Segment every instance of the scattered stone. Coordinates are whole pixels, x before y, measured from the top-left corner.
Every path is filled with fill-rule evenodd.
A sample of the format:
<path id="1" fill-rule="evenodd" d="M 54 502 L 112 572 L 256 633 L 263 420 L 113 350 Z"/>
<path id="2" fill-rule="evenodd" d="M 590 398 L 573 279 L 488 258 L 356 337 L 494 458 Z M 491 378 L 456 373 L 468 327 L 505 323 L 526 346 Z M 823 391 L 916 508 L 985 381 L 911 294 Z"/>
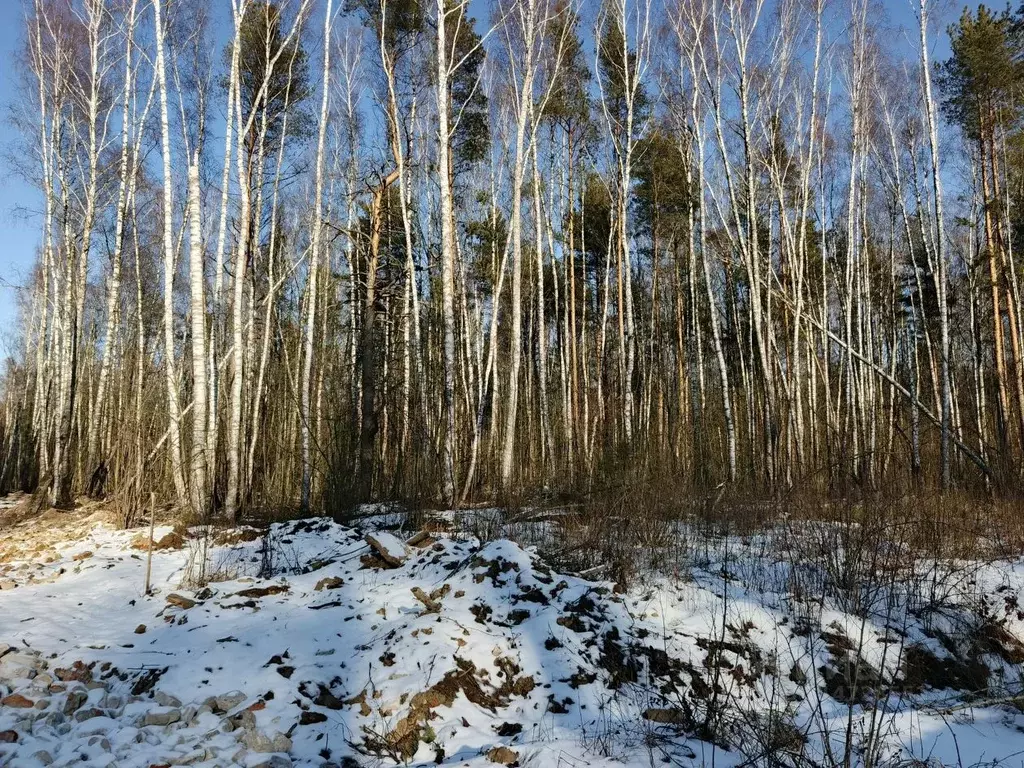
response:
<path id="1" fill-rule="evenodd" d="M 81 723 L 94 718 L 104 716 L 104 712 L 100 709 L 95 707 L 81 708 L 75 713 L 74 718 L 76 722 Z"/>
<path id="2" fill-rule="evenodd" d="M 326 577 L 318 581 L 315 587 L 315 591 L 319 591 L 336 589 L 343 586 L 343 579 L 335 576 L 336 577 Z"/>
<path id="3" fill-rule="evenodd" d="M 15 652 L 9 652 L 0 657 L 0 679 L 9 680 L 35 677 L 38 672 L 44 665 L 38 657 L 27 653 Z"/>
<path id="4" fill-rule="evenodd" d="M 305 726 L 319 724 L 327 721 L 327 717 L 322 713 L 310 711 L 303 711 L 300 716 L 299 724 Z"/>
<path id="5" fill-rule="evenodd" d="M 178 722 L 181 718 L 181 713 L 180 709 L 168 707 L 150 711 L 144 716 L 143 723 L 144 726 L 166 726 Z"/>
<path id="6" fill-rule="evenodd" d="M 190 609 L 197 605 L 196 601 L 174 593 L 167 595 L 166 602 L 171 605 L 186 610 Z"/>
<path id="7" fill-rule="evenodd" d="M 84 691 L 73 691 L 68 694 L 63 710 L 63 715 L 71 716 L 81 708 L 87 702 L 87 696 Z"/>
<path id="8" fill-rule="evenodd" d="M 163 707 L 178 708 L 182 707 L 182 702 L 177 698 L 162 691 L 154 691 L 153 697 L 156 702 Z"/>
<path id="9" fill-rule="evenodd" d="M 93 552 L 89 551 L 86 551 L 75 555 L 72 557 L 72 561 L 79 562 L 93 557 Z"/>
<path id="10" fill-rule="evenodd" d="M 50 766 L 53 762 L 53 758 L 50 753 L 45 750 L 40 750 L 32 755 L 33 759 L 45 766 Z"/>
<path id="11" fill-rule="evenodd" d="M 499 746 L 491 749 L 487 754 L 488 761 L 498 764 L 509 766 L 517 764 L 518 758 L 518 754 L 509 748 L 504 746 Z"/>
<path id="12" fill-rule="evenodd" d="M 18 742 L 18 736 L 17 732 L 10 730 L 6 730 L 4 731 L 0 731 L 0 743 L 7 743 L 12 744 Z"/>
<path id="13" fill-rule="evenodd" d="M 292 762 L 289 758 L 279 755 L 274 754 L 249 764 L 249 768 L 292 768 Z"/>
<path id="14" fill-rule="evenodd" d="M 227 712 L 233 709 L 246 700 L 246 695 L 239 691 L 234 691 L 214 697 L 212 697 L 212 708 L 214 712 Z M 207 704 L 211 701 L 207 699 Z"/>
<path id="15" fill-rule="evenodd" d="M 134 633 L 139 635 L 144 634 L 147 630 L 146 624 L 140 624 L 135 628 Z"/>
<path id="16" fill-rule="evenodd" d="M 75 661 L 70 668 L 57 668 L 54 673 L 59 681 L 66 682 L 70 682 L 75 681 L 87 684 L 91 682 L 93 677 L 91 667 L 80 661 Z"/>
<path id="17" fill-rule="evenodd" d="M 15 693 L 0 699 L 0 705 L 8 707 L 26 709 L 31 708 L 35 705 L 33 701 L 20 694 Z"/>
<path id="18" fill-rule="evenodd" d="M 253 728 L 244 728 L 242 732 L 241 741 L 250 751 L 262 753 L 284 753 L 290 751 L 292 744 L 291 739 L 279 732 L 274 732 L 267 734 Z"/>

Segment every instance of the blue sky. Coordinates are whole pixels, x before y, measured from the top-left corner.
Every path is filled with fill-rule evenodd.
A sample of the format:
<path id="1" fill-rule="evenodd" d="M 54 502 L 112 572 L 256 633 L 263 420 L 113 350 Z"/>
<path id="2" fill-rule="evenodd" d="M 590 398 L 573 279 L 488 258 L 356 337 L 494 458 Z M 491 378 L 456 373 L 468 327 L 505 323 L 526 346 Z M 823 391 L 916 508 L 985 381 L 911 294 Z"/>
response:
<path id="1" fill-rule="evenodd" d="M 22 0 L 0 0 L 0 108 L 3 121 L 0 125 L 0 355 L 6 356 L 16 314 L 16 290 L 9 286 L 23 283 L 31 267 L 39 240 L 38 221 L 21 219 L 16 213 L 18 206 L 38 206 L 38 193 L 12 176 L 5 155 L 10 151 L 13 138 L 11 128 L 7 121 L 7 107 L 13 96 L 15 74 L 13 64 L 23 20 Z"/>
<path id="2" fill-rule="evenodd" d="M 14 97 L 14 60 L 24 19 L 23 0 L 0 0 L 0 108 L 3 120 L 0 124 L 0 357 L 12 353 L 11 344 L 15 326 L 18 287 L 24 283 L 31 269 L 39 241 L 39 221 L 37 216 L 24 217 L 23 210 L 36 211 L 41 205 L 38 192 L 12 174 L 8 166 L 6 156 L 11 149 L 15 138 L 7 120 L 8 106 Z M 892 22 L 912 28 L 915 19 L 911 10 L 911 0 L 881 0 Z M 943 57 L 949 53 L 944 34 L 935 41 L 935 57 Z M 961 3 L 950 3 L 946 8 L 947 20 L 957 14 Z M 1001 8 L 999 0 L 989 4 Z"/>

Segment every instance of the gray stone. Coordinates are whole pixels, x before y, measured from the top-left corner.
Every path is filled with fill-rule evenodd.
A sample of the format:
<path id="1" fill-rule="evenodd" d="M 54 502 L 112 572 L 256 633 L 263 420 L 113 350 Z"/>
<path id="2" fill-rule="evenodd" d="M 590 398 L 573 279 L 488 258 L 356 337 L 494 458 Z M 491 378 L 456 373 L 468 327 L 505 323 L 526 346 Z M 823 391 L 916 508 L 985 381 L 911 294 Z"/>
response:
<path id="1" fill-rule="evenodd" d="M 289 758 L 274 754 L 249 765 L 249 768 L 292 768 L 292 762 Z"/>
<path id="2" fill-rule="evenodd" d="M 239 712 L 226 718 L 226 722 L 230 722 L 234 729 L 254 730 L 256 726 L 255 715 L 251 710 L 246 709 Z"/>
<path id="3" fill-rule="evenodd" d="M 112 749 L 109 740 L 102 736 L 96 735 L 89 738 L 88 745 L 92 747 L 98 746 L 102 751 L 108 752 Z"/>
<path id="4" fill-rule="evenodd" d="M 213 697 L 215 706 L 213 707 L 214 711 L 227 712 L 244 702 L 247 698 L 245 694 L 239 691 L 235 691 Z"/>
<path id="5" fill-rule="evenodd" d="M 103 716 L 104 712 L 98 708 L 94 707 L 80 709 L 76 711 L 74 717 L 75 721 L 80 723 L 93 718 Z"/>
<path id="6" fill-rule="evenodd" d="M 32 755 L 33 759 L 45 766 L 48 766 L 53 763 L 53 757 L 45 750 L 40 750 Z"/>
<path id="7" fill-rule="evenodd" d="M 0 657 L 0 679 L 8 680 L 32 678 L 45 666 L 44 662 L 36 656 L 26 652 L 11 652 Z"/>
<path id="8" fill-rule="evenodd" d="M 182 705 L 181 701 L 177 698 L 162 691 L 159 690 L 154 692 L 154 700 L 160 705 L 165 707 L 180 708 Z"/>
<path id="9" fill-rule="evenodd" d="M 65 722 L 65 715 L 60 712 L 50 712 L 45 714 L 43 720 L 45 725 L 52 728 L 57 726 Z"/>
<path id="10" fill-rule="evenodd" d="M 64 714 L 69 716 L 78 711 L 86 702 L 88 697 L 85 692 L 78 690 L 69 692 L 63 710 Z"/>
<path id="11" fill-rule="evenodd" d="M 174 708 L 168 708 L 164 709 L 151 711 L 146 714 L 143 720 L 143 726 L 166 726 L 178 722 L 181 718 L 181 710 Z"/>
<path id="12" fill-rule="evenodd" d="M 291 739 L 279 732 L 272 732 L 268 734 L 255 729 L 246 729 L 242 731 L 241 741 L 250 751 L 261 753 L 282 753 L 290 751 L 292 744 Z"/>

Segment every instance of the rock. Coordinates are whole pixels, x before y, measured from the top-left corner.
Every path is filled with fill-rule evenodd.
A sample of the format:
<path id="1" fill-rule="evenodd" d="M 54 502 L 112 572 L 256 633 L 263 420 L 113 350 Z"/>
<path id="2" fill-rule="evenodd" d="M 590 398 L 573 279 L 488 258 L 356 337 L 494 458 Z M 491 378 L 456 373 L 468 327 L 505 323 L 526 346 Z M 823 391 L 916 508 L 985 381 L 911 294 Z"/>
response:
<path id="1" fill-rule="evenodd" d="M 154 691 L 153 699 L 159 704 L 164 707 L 179 708 L 182 706 L 181 701 L 177 698 L 162 691 Z"/>
<path id="2" fill-rule="evenodd" d="M 146 632 L 147 628 L 145 624 L 140 624 L 135 628 L 134 633 L 140 635 Z"/>
<path id="3" fill-rule="evenodd" d="M 195 719 L 199 710 L 194 705 L 190 705 L 182 709 L 182 713 L 181 722 L 186 726 L 192 723 Z"/>
<path id="4" fill-rule="evenodd" d="M 239 691 L 235 691 L 223 694 L 212 698 L 212 709 L 216 712 L 227 712 L 233 709 L 246 700 L 247 696 L 243 693 Z M 207 700 L 208 705 L 211 700 Z"/>
<path id="5" fill-rule="evenodd" d="M 45 750 L 40 750 L 32 755 L 33 759 L 45 766 L 48 766 L 53 763 L 53 758 L 50 753 Z"/>
<path id="6" fill-rule="evenodd" d="M 96 707 L 89 707 L 87 708 L 80 709 L 73 715 L 76 722 L 81 723 L 93 718 L 104 716 L 104 712 Z"/>
<path id="7" fill-rule="evenodd" d="M 111 744 L 107 738 L 99 735 L 95 735 L 89 739 L 88 744 L 91 747 L 99 747 L 100 750 L 107 752 L 111 751 Z"/>
<path id="8" fill-rule="evenodd" d="M 63 711 L 65 715 L 70 716 L 79 710 L 87 702 L 87 695 L 82 691 L 73 691 L 68 694 Z"/>
<path id="9" fill-rule="evenodd" d="M 404 542 L 391 534 L 383 532 L 365 535 L 365 540 L 383 561 L 392 567 L 401 567 L 408 555 L 408 550 Z"/>
<path id="10" fill-rule="evenodd" d="M 0 591 L 6 590 L 10 590 L 14 589 L 18 586 L 14 581 L 4 580 L 0 582 Z"/>
<path id="11" fill-rule="evenodd" d="M 300 716 L 299 724 L 304 726 L 322 723 L 327 721 L 327 717 L 322 713 L 310 711 L 303 711 Z"/>
<path id="12" fill-rule="evenodd" d="M 249 730 L 255 730 L 256 726 L 255 716 L 252 710 L 247 708 L 230 716 L 223 721 L 231 727 L 226 732 L 236 729 Z"/>
<path id="13" fill-rule="evenodd" d="M 38 710 L 46 710 L 50 704 L 50 700 L 46 698 L 41 698 L 34 703 L 34 708 Z"/>
<path id="14" fill-rule="evenodd" d="M 32 680 L 33 687 L 36 688 L 48 690 L 50 685 L 54 682 L 54 678 L 49 673 L 39 673 Z"/>
<path id="15" fill-rule="evenodd" d="M 336 589 L 342 587 L 344 583 L 342 578 L 334 576 L 336 577 L 327 577 L 319 580 L 315 587 L 315 591 L 319 591 Z"/>
<path id="16" fill-rule="evenodd" d="M 86 551 L 75 555 L 72 557 L 72 561 L 79 562 L 93 557 L 93 552 L 89 551 Z"/>
<path id="17" fill-rule="evenodd" d="M 92 682 L 92 668 L 80 661 L 75 661 L 70 668 L 57 668 L 54 673 L 59 681 L 66 682 L 76 681 L 87 684 Z"/>
<path id="18" fill-rule="evenodd" d="M 518 754 L 509 748 L 504 746 L 499 746 L 491 749 L 487 754 L 488 761 L 498 764 L 509 766 L 516 764 L 518 760 Z"/>
<path id="19" fill-rule="evenodd" d="M 282 753 L 290 751 L 292 744 L 291 739 L 279 732 L 265 733 L 255 729 L 245 728 L 242 732 L 241 741 L 250 751 L 262 753 Z"/>
<path id="20" fill-rule="evenodd" d="M 24 709 L 32 708 L 35 705 L 33 701 L 20 694 L 12 694 L 0 700 L 0 705 L 8 707 Z"/>
<path id="21" fill-rule="evenodd" d="M 279 755 L 274 754 L 249 764 L 249 768 L 292 768 L 292 762 L 289 758 Z"/>
<path id="22" fill-rule="evenodd" d="M 166 602 L 171 605 L 186 610 L 192 608 L 197 605 L 196 601 L 186 597 L 173 593 L 172 593 L 166 597 Z"/>
<path id="23" fill-rule="evenodd" d="M 0 657 L 0 679 L 9 680 L 15 679 L 34 678 L 40 669 L 44 668 L 44 663 L 36 656 L 19 652 L 11 652 Z"/>
<path id="24" fill-rule="evenodd" d="M 181 718 L 181 711 L 176 708 L 169 707 L 156 710 L 152 710 L 146 714 L 143 720 L 143 726 L 166 726 L 178 722 Z"/>
<path id="25" fill-rule="evenodd" d="M 10 730 L 6 730 L 4 731 L 0 731 L 0 743 L 8 743 L 12 744 L 18 742 L 18 736 L 17 732 Z"/>
<path id="26" fill-rule="evenodd" d="M 60 712 L 50 712 L 45 714 L 43 720 L 45 725 L 49 727 L 54 728 L 64 723 L 65 719 L 65 715 Z"/>

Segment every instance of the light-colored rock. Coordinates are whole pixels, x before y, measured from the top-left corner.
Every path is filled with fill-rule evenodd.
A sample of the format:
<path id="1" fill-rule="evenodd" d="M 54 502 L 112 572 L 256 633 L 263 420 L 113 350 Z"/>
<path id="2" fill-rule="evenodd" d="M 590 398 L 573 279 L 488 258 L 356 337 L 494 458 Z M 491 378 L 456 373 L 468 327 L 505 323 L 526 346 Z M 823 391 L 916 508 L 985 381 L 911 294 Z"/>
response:
<path id="1" fill-rule="evenodd" d="M 214 711 L 227 712 L 233 709 L 240 704 L 244 702 L 247 698 L 245 694 L 239 691 L 235 691 L 213 697 Z"/>
<path id="2" fill-rule="evenodd" d="M 160 690 L 154 691 L 153 699 L 159 704 L 164 707 L 180 708 L 182 705 L 181 701 L 177 698 Z"/>
<path id="3" fill-rule="evenodd" d="M 32 758 L 44 766 L 50 766 L 53 762 L 53 757 L 47 750 L 39 750 L 32 755 Z"/>
<path id="4" fill-rule="evenodd" d="M 261 759 L 257 762 L 249 764 L 248 768 L 292 768 L 292 761 L 288 758 L 277 754 L 273 754 Z"/>
<path id="5" fill-rule="evenodd" d="M 181 710 L 171 707 L 164 707 L 148 712 L 143 719 L 143 726 L 166 726 L 178 722 L 181 718 Z"/>
<path id="6" fill-rule="evenodd" d="M 256 729 L 246 728 L 241 730 L 241 741 L 250 751 L 261 753 L 282 753 L 290 751 L 292 744 L 291 739 L 279 732 L 265 733 Z"/>
<path id="7" fill-rule="evenodd" d="M 12 652 L 0 657 L 0 679 L 6 680 L 25 679 L 33 678 L 46 664 L 35 655 L 21 652 Z"/>

